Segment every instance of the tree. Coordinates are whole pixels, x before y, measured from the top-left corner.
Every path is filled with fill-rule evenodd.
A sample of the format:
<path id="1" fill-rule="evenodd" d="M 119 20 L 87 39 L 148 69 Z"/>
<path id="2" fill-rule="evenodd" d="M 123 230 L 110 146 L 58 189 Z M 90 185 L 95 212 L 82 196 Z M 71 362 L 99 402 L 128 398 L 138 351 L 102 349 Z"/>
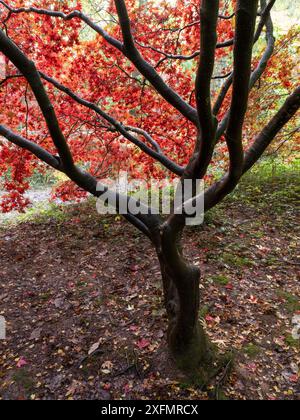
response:
<path id="1" fill-rule="evenodd" d="M 105 186 L 97 188 L 97 164 L 101 158 L 104 171 L 128 166 L 140 175 L 162 177 L 168 172 L 171 177 L 178 177 L 182 186 L 185 180 L 192 181 L 195 192 L 199 180 L 206 178 L 218 147 L 228 150 L 228 169 L 222 178 L 211 184 L 204 193 L 205 212 L 210 210 L 235 189 L 243 175 L 256 163 L 280 131 L 295 115 L 300 105 L 300 88 L 296 87 L 265 127 L 253 138 L 253 134 L 244 128 L 250 93 L 266 70 L 274 50 L 275 40 L 270 12 L 276 1 L 256 0 L 240 0 L 224 3 L 217 0 L 202 0 L 196 5 L 183 0 L 177 0 L 174 5 L 164 0 L 159 7 L 156 1 L 141 2 L 116 0 L 109 3 L 107 12 L 111 19 L 106 30 L 85 14 L 78 3 L 75 9 L 67 7 L 67 2 L 43 2 L 44 8 L 23 6 L 18 2 L 13 6 L 2 1 L 3 11 L 3 28 L 0 32 L 0 51 L 6 58 L 6 74 L 2 83 L 1 98 L 4 102 L 2 117 L 6 125 L 0 125 L 0 135 L 7 140 L 2 147 L 2 159 L 13 166 L 13 182 L 8 182 L 7 188 L 14 192 L 7 200 L 21 206 L 25 204 L 15 198 L 26 190 L 26 177 L 39 160 L 60 172 L 82 190 L 100 198 L 113 193 Z M 147 236 L 155 247 L 161 268 L 165 305 L 169 319 L 168 342 L 171 353 L 179 366 L 189 372 L 206 373 L 213 360 L 213 352 L 199 319 L 200 295 L 199 289 L 200 271 L 186 260 L 182 247 L 182 237 L 188 216 L 188 207 L 195 204 L 199 198 L 196 194 L 182 205 L 182 211 L 179 215 L 174 208 L 166 219 L 145 208 L 137 214 L 127 213 L 125 218 Z M 83 23 L 98 36 L 83 42 L 81 49 L 80 31 Z M 255 55 L 254 46 L 265 32 L 266 46 L 259 60 Z M 216 76 L 214 70 L 222 60 L 231 71 Z M 123 152 L 120 144 L 124 139 L 134 146 Z M 225 80 L 219 93 L 215 95 L 215 81 Z M 19 24 L 26 14 L 31 20 L 29 26 Z M 20 102 L 20 89 L 26 89 L 26 100 Z M 117 195 L 116 210 L 124 197 Z M 23 150 L 21 157 L 16 154 L 15 146 Z M 107 70 L 99 75 L 97 66 Z M 105 144 L 98 139 L 105 133 Z M 80 85 L 82 94 L 75 93 Z M 16 112 L 16 104 L 22 112 Z M 52 75 L 45 74 L 51 69 Z"/>

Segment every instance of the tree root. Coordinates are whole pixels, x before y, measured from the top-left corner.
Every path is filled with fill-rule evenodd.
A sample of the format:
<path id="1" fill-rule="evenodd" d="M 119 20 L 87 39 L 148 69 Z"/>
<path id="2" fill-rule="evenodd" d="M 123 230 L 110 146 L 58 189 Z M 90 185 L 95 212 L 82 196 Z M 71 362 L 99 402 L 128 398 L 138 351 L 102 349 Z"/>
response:
<path id="1" fill-rule="evenodd" d="M 196 369 L 192 372 L 186 371 L 185 374 L 188 380 L 191 385 L 196 387 L 202 391 L 206 391 L 211 386 L 215 387 L 213 393 L 210 393 L 212 399 L 220 399 L 222 388 L 227 381 L 230 377 L 234 364 L 235 356 L 234 352 L 228 352 L 222 355 L 218 355 L 215 349 L 211 349 L 209 357 Z"/>

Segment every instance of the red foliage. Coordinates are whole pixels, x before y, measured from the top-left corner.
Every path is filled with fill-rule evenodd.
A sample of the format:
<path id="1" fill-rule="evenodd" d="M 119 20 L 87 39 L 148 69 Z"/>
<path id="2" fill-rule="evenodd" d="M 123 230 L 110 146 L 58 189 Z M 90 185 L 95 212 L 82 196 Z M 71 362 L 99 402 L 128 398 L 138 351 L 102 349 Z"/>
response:
<path id="1" fill-rule="evenodd" d="M 124 124 L 141 128 L 149 132 L 160 145 L 165 154 L 180 164 L 186 164 L 191 154 L 196 133 L 195 127 L 161 97 L 143 78 L 122 54 L 118 52 L 102 38 L 90 30 L 83 30 L 83 23 L 78 19 L 65 20 L 36 14 L 13 14 L 5 24 L 11 37 L 36 63 L 38 69 L 53 77 L 86 99 L 99 104 L 101 108 Z M 179 0 L 173 5 L 169 1 L 155 2 L 150 0 L 143 5 L 134 0 L 128 0 L 128 6 L 134 35 L 145 58 L 153 65 L 159 63 L 158 70 L 165 80 L 187 101 L 195 105 L 193 89 L 197 60 L 181 61 L 168 59 L 160 61 L 164 57 L 158 50 L 173 54 L 189 55 L 199 49 L 200 30 L 199 25 L 199 8 L 191 1 Z M 58 91 L 51 85 L 46 85 L 63 131 L 67 138 L 77 164 L 87 167 L 92 174 L 100 177 L 119 170 L 130 170 L 132 176 L 140 178 L 151 176 L 157 178 L 165 178 L 165 170 L 155 161 L 114 132 L 108 131 L 105 122 L 94 113 L 76 103 L 66 95 Z M 12 78 L 0 87 L 1 122 L 55 154 L 56 152 L 39 109 L 27 84 L 22 78 Z M 42 170 L 41 164 L 27 152 L 22 152 L 13 145 L 3 140 L 0 152 L 0 175 L 10 173 L 4 186 L 8 193 L 2 201 L 3 212 L 13 209 L 22 210 L 28 202 L 22 197 L 28 186 L 27 180 L 35 170 Z M 37 7 L 50 8 L 67 13 L 74 9 L 82 9 L 81 2 L 72 2 L 74 7 L 70 8 L 65 1 L 38 0 L 30 4 Z M 85 194 L 73 186 L 71 182 L 65 182 L 56 189 L 54 196 L 65 200 L 81 197 Z M 219 19 L 219 43 L 234 37 L 233 21 Z M 222 70 L 222 63 L 231 63 L 232 47 L 216 50 L 217 62 L 221 73 L 226 73 L 226 68 Z M 283 87 L 289 88 L 291 68 L 281 65 L 278 75 Z M 111 35 L 121 40 L 120 28 L 113 22 L 101 23 Z M 214 165 L 225 166 L 227 150 L 222 141 Z M 13 75 L 17 70 L 5 60 L 5 75 Z M 248 121 L 246 129 L 252 135 L 247 137 L 247 143 L 253 139 L 253 124 L 257 121 Z M 218 118 L 223 118 L 229 99 L 229 95 Z M 15 8 L 29 2 L 16 1 L 10 2 Z M 2 20 L 6 19 L 7 11 L 1 6 Z M 277 70 L 279 64 L 274 57 L 272 65 Z M 110 6 L 109 13 L 115 15 L 114 7 Z M 232 6 L 223 13 L 230 14 L 232 10 Z M 219 89 L 219 84 L 215 83 L 215 94 Z M 263 80 L 272 75 L 272 68 Z"/>

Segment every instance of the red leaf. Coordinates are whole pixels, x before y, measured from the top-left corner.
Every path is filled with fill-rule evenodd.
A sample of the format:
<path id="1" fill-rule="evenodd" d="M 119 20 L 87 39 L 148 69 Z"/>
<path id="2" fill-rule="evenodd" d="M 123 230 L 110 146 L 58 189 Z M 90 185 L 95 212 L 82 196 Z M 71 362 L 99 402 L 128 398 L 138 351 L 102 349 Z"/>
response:
<path id="1" fill-rule="evenodd" d="M 143 349 L 147 348 L 150 344 L 150 342 L 149 341 L 145 339 L 141 339 L 141 340 L 137 342 L 137 347 L 142 350 Z"/>
<path id="2" fill-rule="evenodd" d="M 28 364 L 24 357 L 22 357 L 18 360 L 17 365 L 18 366 L 16 367 L 21 368 L 27 365 Z"/>
<path id="3" fill-rule="evenodd" d="M 209 315 L 208 314 L 205 318 L 206 321 L 210 323 L 215 322 L 215 319 Z"/>
<path id="4" fill-rule="evenodd" d="M 291 375 L 290 377 L 290 381 L 294 383 L 298 383 L 299 377 L 296 373 L 295 375 Z"/>

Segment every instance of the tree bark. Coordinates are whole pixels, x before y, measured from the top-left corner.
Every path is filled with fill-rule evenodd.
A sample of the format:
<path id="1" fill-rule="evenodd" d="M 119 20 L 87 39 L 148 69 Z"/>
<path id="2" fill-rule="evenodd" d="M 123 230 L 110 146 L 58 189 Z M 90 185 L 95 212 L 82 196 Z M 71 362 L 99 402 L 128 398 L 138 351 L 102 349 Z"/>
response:
<path id="1" fill-rule="evenodd" d="M 160 263 L 163 283 L 164 295 L 164 301 L 168 317 L 168 343 L 170 352 L 178 367 L 190 375 L 197 376 L 201 382 L 208 380 L 213 361 L 213 354 L 211 346 L 199 318 L 200 304 L 200 292 L 199 288 L 200 280 L 200 270 L 186 261 L 183 255 L 179 238 L 174 237 L 174 233 L 166 227 L 161 231 L 160 238 L 160 243 L 157 247 L 157 252 Z"/>

